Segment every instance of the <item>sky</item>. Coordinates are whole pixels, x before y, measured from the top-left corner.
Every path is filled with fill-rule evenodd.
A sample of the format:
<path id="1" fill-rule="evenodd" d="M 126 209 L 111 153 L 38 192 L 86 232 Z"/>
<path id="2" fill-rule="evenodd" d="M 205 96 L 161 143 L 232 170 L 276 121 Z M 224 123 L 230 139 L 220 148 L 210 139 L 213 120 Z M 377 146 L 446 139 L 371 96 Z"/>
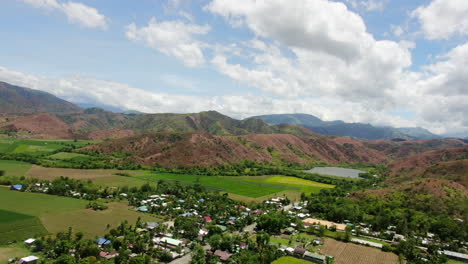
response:
<path id="1" fill-rule="evenodd" d="M 308 113 L 325 120 L 341 120 L 399 127 L 424 127 L 435 133 L 468 136 L 468 0 L 236 0 L 1 0 L 0 5 L 0 81 L 45 91 L 75 103 L 106 106 L 149 113 L 175 112 L 182 113 L 212 110 L 240 119 L 255 115 L 281 113 Z"/>

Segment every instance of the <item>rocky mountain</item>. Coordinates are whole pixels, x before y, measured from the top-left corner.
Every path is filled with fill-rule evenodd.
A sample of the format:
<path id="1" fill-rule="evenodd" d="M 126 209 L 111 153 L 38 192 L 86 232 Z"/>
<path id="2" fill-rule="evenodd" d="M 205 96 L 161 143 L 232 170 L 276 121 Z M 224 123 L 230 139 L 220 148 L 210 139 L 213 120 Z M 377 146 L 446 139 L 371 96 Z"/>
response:
<path id="1" fill-rule="evenodd" d="M 51 94 L 41 91 L 12 85 L 4 82 L 0 82 L 0 112 L 3 113 L 26 114 L 49 113 L 67 113 L 82 112 L 81 108 L 71 103 L 61 99 Z"/>
<path id="2" fill-rule="evenodd" d="M 331 121 L 324 121 L 312 115 L 304 114 L 275 114 L 273 115 L 269 115 L 255 116 L 250 118 L 262 119 L 269 124 L 274 125 L 284 123 L 302 126 L 320 134 L 340 136 L 347 136 L 364 139 L 390 139 L 394 138 L 409 139 L 420 139 L 439 138 L 439 137 L 422 128 L 404 128 L 380 127 L 362 123 L 347 123 L 341 120 Z"/>

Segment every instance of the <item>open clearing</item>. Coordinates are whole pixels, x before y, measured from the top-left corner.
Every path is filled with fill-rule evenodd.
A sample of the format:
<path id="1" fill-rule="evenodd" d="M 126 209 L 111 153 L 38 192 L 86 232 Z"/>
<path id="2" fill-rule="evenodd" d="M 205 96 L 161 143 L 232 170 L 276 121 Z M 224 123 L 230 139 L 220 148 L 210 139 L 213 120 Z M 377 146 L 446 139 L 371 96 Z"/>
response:
<path id="1" fill-rule="evenodd" d="M 7 216 L 11 219 L 23 215 L 31 216 L 34 219 L 38 219 L 48 232 L 53 233 L 63 231 L 67 231 L 68 227 L 72 227 L 75 232 L 79 231 L 84 233 L 89 236 L 100 235 L 105 234 L 107 223 L 113 227 L 126 220 L 133 224 L 139 216 L 144 220 L 159 221 L 159 218 L 153 217 L 149 215 L 136 212 L 125 203 L 121 202 L 109 203 L 109 209 L 102 211 L 95 211 L 85 208 L 88 201 L 72 198 L 55 196 L 44 194 L 10 191 L 8 188 L 0 187 L 0 210 L 13 212 L 19 215 Z M 9 235 L 9 238 L 18 240 L 23 238 L 13 236 Z M 27 234 L 30 236 L 36 234 L 34 230 Z M 16 222 L 10 222 L 13 226 Z M 0 233 L 0 237 L 4 234 Z M 26 219 L 27 217 L 21 216 Z"/>
<path id="2" fill-rule="evenodd" d="M 346 243 L 327 238 L 326 238 L 323 246 L 321 249 L 321 254 L 328 255 L 335 257 L 335 263 L 338 264 L 394 264 L 398 262 L 398 257 L 393 253 L 388 252 L 384 252 L 378 249 L 362 246 L 350 243 Z"/>
<path id="3" fill-rule="evenodd" d="M 7 138 L 0 138 L 0 153 L 24 153 L 32 155 L 37 155 L 49 153 L 55 151 L 64 147 L 67 145 L 73 145 L 78 147 L 86 145 L 94 141 L 81 141 L 75 142 L 72 140 L 41 140 L 29 139 Z"/>
<path id="4" fill-rule="evenodd" d="M 114 202 L 106 204 L 109 208 L 103 211 L 95 211 L 91 209 L 85 209 L 68 212 L 56 215 L 47 215 L 40 217 L 46 228 L 49 232 L 54 233 L 67 230 L 70 225 L 74 231 L 80 231 L 91 237 L 95 235 L 103 235 L 108 232 L 107 227 L 108 223 L 112 227 L 119 225 L 122 221 L 127 220 L 130 224 L 134 224 L 140 216 L 142 221 L 148 221 L 159 222 L 161 219 L 150 215 L 137 212 L 132 208 L 129 207 L 126 202 Z M 74 219 L 71 222 L 70 219 Z"/>
<path id="5" fill-rule="evenodd" d="M 25 176 L 26 172 L 31 168 L 31 164 L 23 162 L 17 161 L 4 160 L 0 160 L 0 171 L 4 171 L 5 172 L 5 176 L 14 176 L 18 177 Z"/>
<path id="6" fill-rule="evenodd" d="M 285 256 L 287 257 L 282 257 L 271 263 L 274 264 L 308 264 L 313 263 L 308 261 L 299 259 L 293 257 Z"/>
<path id="7" fill-rule="evenodd" d="M 29 253 L 30 252 L 26 249 L 22 247 L 16 245 L 14 246 L 4 247 L 0 247 L 0 263 L 7 263 L 8 259 L 13 258 L 17 258 L 27 256 Z"/>

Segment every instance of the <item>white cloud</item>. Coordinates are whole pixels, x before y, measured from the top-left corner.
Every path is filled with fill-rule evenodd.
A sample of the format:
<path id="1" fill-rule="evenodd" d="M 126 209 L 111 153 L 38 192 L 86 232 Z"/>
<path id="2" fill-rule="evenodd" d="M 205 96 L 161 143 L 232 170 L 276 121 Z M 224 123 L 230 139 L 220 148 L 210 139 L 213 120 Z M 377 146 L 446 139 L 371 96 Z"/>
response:
<path id="1" fill-rule="evenodd" d="M 361 17 L 347 9 L 344 4 L 322 0 L 309 1 L 303 0 L 294 1 L 278 0 L 259 1 L 243 0 L 239 3 L 227 0 L 214 0 L 205 9 L 222 16 L 229 20 L 235 19 L 265 41 L 250 44 L 254 51 L 247 49 L 243 53 L 249 53 L 249 68 L 239 64 L 229 64 L 230 58 L 236 56 L 227 52 L 219 52 L 212 61 L 215 68 L 220 72 L 246 85 L 256 87 L 278 96 L 337 96 L 350 101 L 372 105 L 376 108 L 394 107 L 397 103 L 396 97 L 392 92 L 399 84 L 402 75 L 411 64 L 410 44 L 403 42 L 399 43 L 385 40 L 375 40 L 371 34 L 367 32 L 365 24 Z M 284 49 L 294 55 L 284 55 Z"/>
<path id="2" fill-rule="evenodd" d="M 418 8 L 411 13 L 411 16 L 417 18 L 421 24 L 422 30 L 426 38 L 431 40 L 438 39 L 447 39 L 454 35 L 458 35 L 463 36 L 468 34 L 468 1 L 464 0 L 434 0 L 427 6 L 422 6 Z"/>
<path id="3" fill-rule="evenodd" d="M 88 6 L 81 3 L 75 2 L 59 2 L 56 0 L 19 0 L 31 5 L 36 8 L 51 10 L 57 10 L 63 12 L 67 17 L 70 23 L 76 24 L 88 28 L 92 28 L 107 29 L 108 25 L 108 19 L 103 15 L 96 9 Z"/>
<path id="4" fill-rule="evenodd" d="M 182 21 L 167 21 L 157 22 L 155 18 L 152 18 L 149 22 L 147 26 L 139 28 L 133 23 L 126 27 L 126 37 L 132 41 L 141 42 L 148 46 L 165 54 L 173 56 L 183 62 L 186 66 L 193 67 L 199 66 L 205 63 L 205 58 L 203 52 L 203 48 L 206 46 L 201 42 L 196 40 L 194 36 L 207 34 L 210 30 L 209 25 L 199 25 L 186 23 Z"/>

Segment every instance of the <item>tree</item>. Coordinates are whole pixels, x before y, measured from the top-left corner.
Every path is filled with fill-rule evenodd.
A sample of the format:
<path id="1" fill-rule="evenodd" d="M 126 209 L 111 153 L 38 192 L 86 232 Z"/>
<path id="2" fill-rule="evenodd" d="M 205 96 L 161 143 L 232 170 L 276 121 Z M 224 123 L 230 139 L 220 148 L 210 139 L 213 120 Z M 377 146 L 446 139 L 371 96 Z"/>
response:
<path id="1" fill-rule="evenodd" d="M 208 237 L 208 242 L 210 245 L 214 250 L 219 249 L 221 244 L 222 238 L 223 237 L 219 234 L 214 234 L 216 235 L 212 235 L 209 239 Z"/>
<path id="2" fill-rule="evenodd" d="M 206 263 L 206 253 L 202 246 L 196 244 L 192 253 L 192 259 L 190 263 L 193 264 L 202 264 Z"/>

